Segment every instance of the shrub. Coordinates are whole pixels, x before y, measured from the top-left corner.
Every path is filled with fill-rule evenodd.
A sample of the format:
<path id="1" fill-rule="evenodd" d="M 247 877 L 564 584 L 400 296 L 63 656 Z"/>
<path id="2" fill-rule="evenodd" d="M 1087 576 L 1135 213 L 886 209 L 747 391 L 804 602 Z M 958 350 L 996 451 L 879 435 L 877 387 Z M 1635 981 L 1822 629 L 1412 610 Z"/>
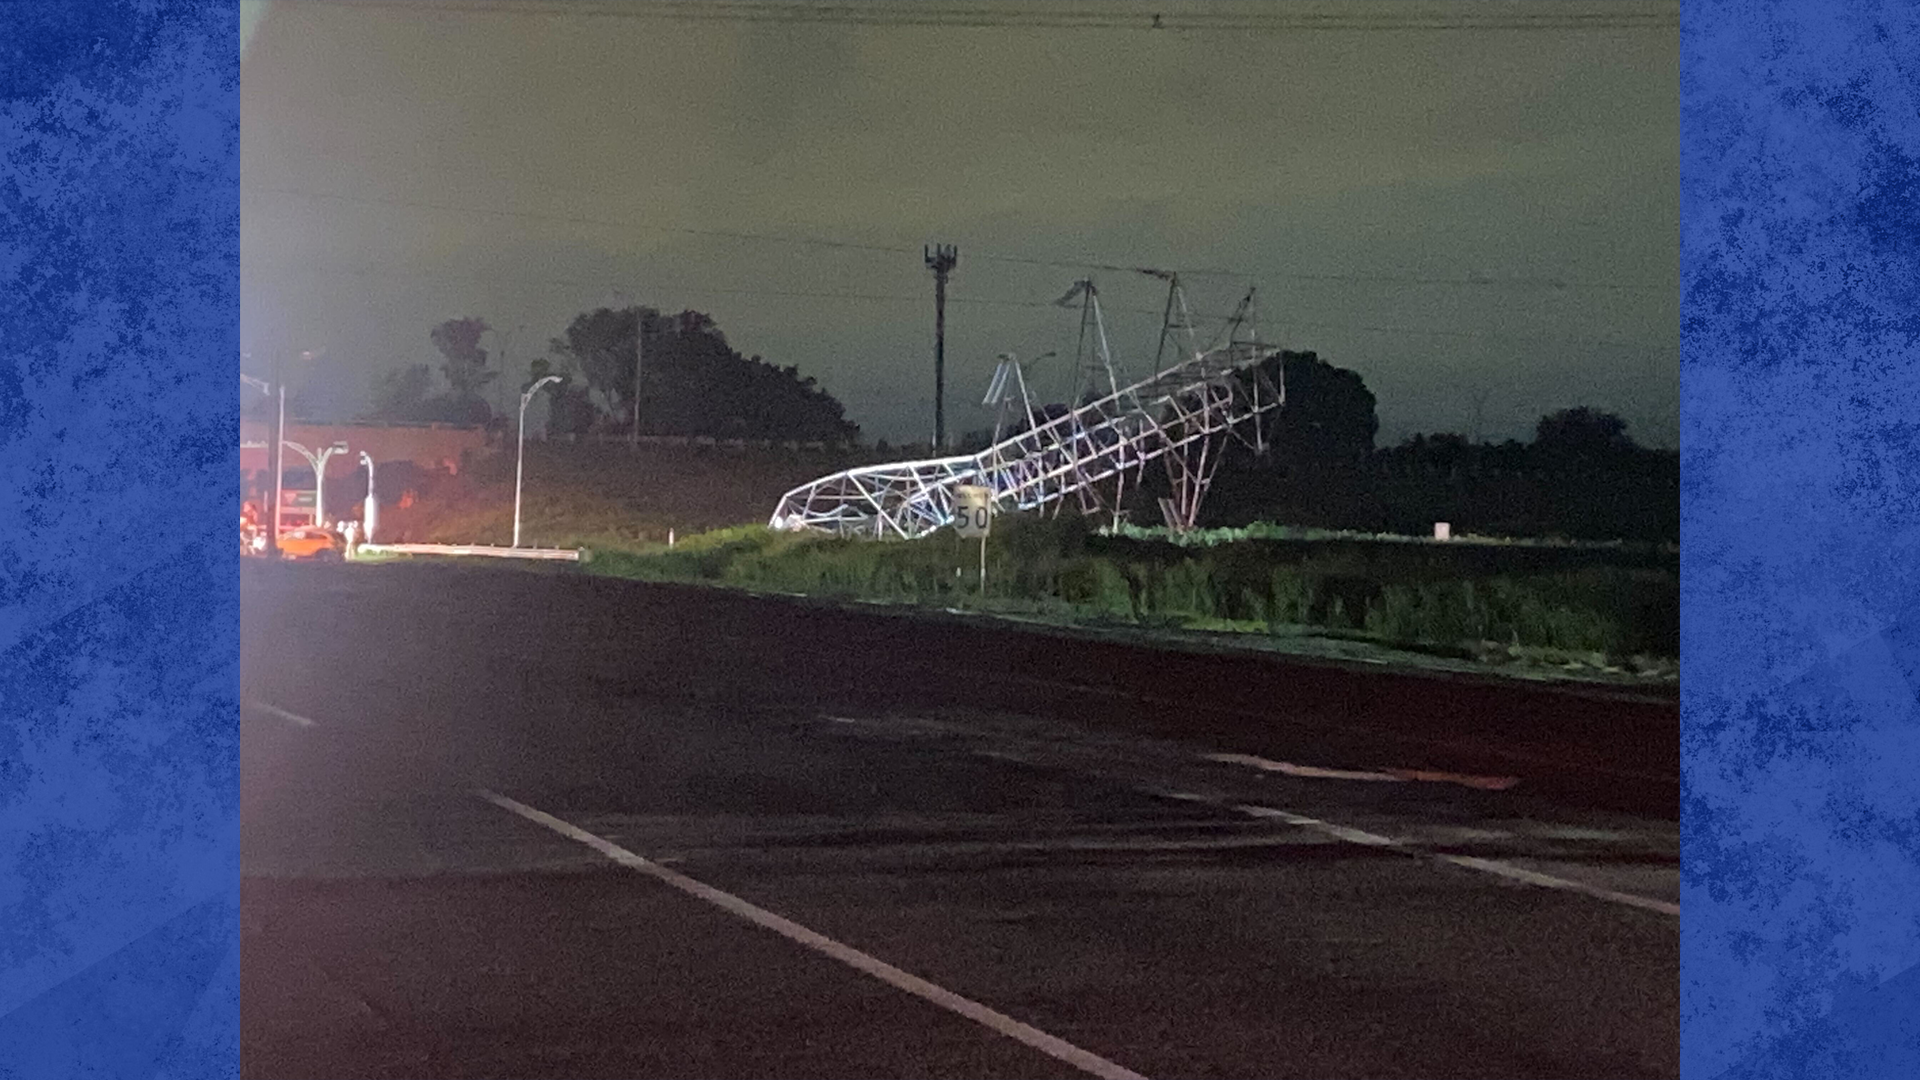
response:
<path id="1" fill-rule="evenodd" d="M 1438 563 L 1408 571 L 1411 562 L 1308 547 L 1280 548 L 1250 544 L 1208 549 L 1106 537 L 1088 543 L 1077 516 L 1054 521 L 1036 518 L 1008 519 L 989 546 L 989 601 L 1004 610 L 1052 610 L 1058 605 L 1081 615 L 1190 626 L 1313 626 L 1338 631 L 1360 629 L 1380 640 L 1405 645 L 1453 647 L 1482 641 L 1611 656 L 1672 656 L 1677 649 L 1678 580 L 1670 571 L 1605 567 L 1487 576 L 1466 565 Z M 839 597 L 943 604 L 975 597 L 977 547 L 948 530 L 915 542 L 883 542 L 774 531 L 749 525 L 689 537 L 675 549 L 598 549 L 590 571 L 657 580 L 692 580 Z"/>
<path id="2" fill-rule="evenodd" d="M 1283 568 L 1271 570 L 1268 584 L 1270 598 L 1268 620 L 1270 625 L 1291 624 L 1309 624 L 1313 622 L 1313 614 L 1318 602 L 1318 590 L 1317 579 L 1292 568 Z"/>
<path id="3" fill-rule="evenodd" d="M 1064 602 L 1102 616 L 1132 618 L 1136 614 L 1133 590 L 1125 574 L 1106 558 L 1084 556 L 1068 563 L 1060 570 L 1057 597 Z"/>
<path id="4" fill-rule="evenodd" d="M 1211 569 L 1204 560 L 1184 559 L 1162 568 L 1152 575 L 1153 585 L 1149 592 L 1150 599 L 1147 614 L 1163 616 L 1174 615 L 1212 619 L 1220 614 L 1214 591 Z"/>

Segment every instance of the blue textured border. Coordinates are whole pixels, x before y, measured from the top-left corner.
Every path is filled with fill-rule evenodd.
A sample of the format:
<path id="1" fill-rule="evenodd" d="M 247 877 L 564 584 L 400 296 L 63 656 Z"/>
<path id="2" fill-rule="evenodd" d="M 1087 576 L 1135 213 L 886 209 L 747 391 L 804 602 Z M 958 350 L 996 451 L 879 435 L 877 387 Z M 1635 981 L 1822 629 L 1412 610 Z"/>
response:
<path id="1" fill-rule="evenodd" d="M 0 534 L 0 1077 L 220 1077 L 238 1074 L 238 574 L 232 524 L 237 505 L 238 201 L 238 15 L 235 3 L 150 0 L 10 0 L 0 8 L 0 467 L 6 512 Z"/>
<path id="2" fill-rule="evenodd" d="M 1683 1076 L 1700 1078 L 1839 1077 L 1861 1080 L 1920 1076 L 1920 558 L 1920 6 L 1902 2 L 1688 0 L 1683 9 L 1682 93 L 1684 842 L 1683 847 Z"/>
<path id="3" fill-rule="evenodd" d="M 237 16 L 231 4 L 17 1 L 0 8 L 0 330 L 0 468 L 9 496 L 0 567 L 0 1076 L 208 1076 L 237 1073 L 237 604 L 233 547 L 237 325 Z M 1687 1 L 1683 37 L 1683 177 L 1686 803 L 1683 1062 L 1688 1077 L 1920 1076 L 1920 550 L 1920 60 L 1920 11 L 1904 3 Z"/>

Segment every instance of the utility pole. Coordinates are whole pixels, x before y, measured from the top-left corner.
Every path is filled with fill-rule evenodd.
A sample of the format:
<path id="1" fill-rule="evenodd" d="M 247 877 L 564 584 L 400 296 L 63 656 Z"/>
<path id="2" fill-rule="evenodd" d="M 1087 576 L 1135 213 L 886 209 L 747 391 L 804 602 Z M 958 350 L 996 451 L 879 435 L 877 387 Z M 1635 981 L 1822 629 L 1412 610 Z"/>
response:
<path id="1" fill-rule="evenodd" d="M 957 263 L 957 248 L 951 245 L 937 245 L 930 249 L 922 247 L 925 265 L 934 272 L 936 284 L 935 417 L 935 454 L 944 453 L 946 446 L 944 407 L 944 309 L 948 276 Z"/>
<path id="2" fill-rule="evenodd" d="M 632 411 L 632 429 L 630 435 L 630 453 L 637 454 L 640 425 L 640 399 L 644 327 L 644 310 L 636 305 L 634 309 L 636 324 L 636 336 L 634 366 L 634 385 Z"/>
<path id="3" fill-rule="evenodd" d="M 525 330 L 525 324 L 518 324 L 513 329 L 502 332 L 495 329 L 498 345 L 498 371 L 494 385 L 497 389 L 493 397 L 497 398 L 498 411 L 496 415 L 503 417 L 512 396 L 508 386 L 508 363 L 511 344 L 519 332 Z"/>
<path id="4" fill-rule="evenodd" d="M 285 407 L 284 358 L 282 351 L 276 350 L 274 364 L 274 383 L 278 400 L 270 443 L 269 529 L 265 555 L 270 559 L 280 558 L 279 538 L 281 525 L 283 474 L 284 469 Z"/>

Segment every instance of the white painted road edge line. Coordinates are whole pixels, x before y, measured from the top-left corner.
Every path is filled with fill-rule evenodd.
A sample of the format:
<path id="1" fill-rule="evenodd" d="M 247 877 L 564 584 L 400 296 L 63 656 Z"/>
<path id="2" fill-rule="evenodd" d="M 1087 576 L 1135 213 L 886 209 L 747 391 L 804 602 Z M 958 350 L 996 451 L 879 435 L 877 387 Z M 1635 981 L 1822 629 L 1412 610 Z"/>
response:
<path id="1" fill-rule="evenodd" d="M 1147 1080 L 1144 1076 L 962 996 L 945 989 L 726 892 L 680 874 L 551 815 L 484 788 L 477 793 L 489 802 L 596 850 L 618 864 L 633 869 L 851 967 L 1104 1080 Z"/>
<path id="2" fill-rule="evenodd" d="M 315 726 L 316 721 L 266 703 L 257 701 L 249 703 L 256 709 L 303 727 L 310 727 Z"/>
<path id="3" fill-rule="evenodd" d="M 1235 810 L 1253 817 L 1278 820 L 1325 834 L 1347 842 L 1368 846 L 1389 848 L 1532 885 L 1572 892 L 1607 901 L 1678 917 L 1681 911 L 1678 904 L 1608 889 L 1526 869 L 1509 863 L 1485 858 L 1426 852 L 1401 840 L 1338 825 L 1268 807 L 1253 805 L 1235 805 Z"/>

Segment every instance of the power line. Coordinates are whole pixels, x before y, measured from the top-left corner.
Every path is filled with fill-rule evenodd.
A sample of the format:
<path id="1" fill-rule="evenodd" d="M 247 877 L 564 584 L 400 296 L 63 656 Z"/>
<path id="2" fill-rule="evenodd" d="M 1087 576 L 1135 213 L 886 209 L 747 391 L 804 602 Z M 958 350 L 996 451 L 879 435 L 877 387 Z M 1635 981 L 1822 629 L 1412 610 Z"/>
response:
<path id="1" fill-rule="evenodd" d="M 769 242 L 896 254 L 919 254 L 914 249 L 810 237 L 791 237 L 745 232 L 656 225 L 631 221 L 472 207 L 416 200 L 354 196 L 292 188 L 246 185 L 242 190 L 268 194 L 278 194 L 318 200 L 432 210 L 443 212 L 520 219 L 762 242 Z"/>
<path id="2" fill-rule="evenodd" d="M 437 271 L 430 274 L 399 268 L 348 268 L 242 263 L 243 275 L 258 273 L 369 278 L 374 277 L 533 284 L 602 290 L 608 287 L 607 279 L 571 279 L 500 273 L 452 273 Z M 1500 340 L 1532 343 L 1547 342 L 1636 350 L 1650 347 L 1629 341 L 1564 335 L 1513 334 L 1491 331 L 1463 331 L 1322 321 L 1289 317 L 1274 317 L 1267 320 L 1287 326 L 1444 338 Z M 925 305 L 925 296 L 798 290 L 719 288 L 676 285 L 675 292 L 698 296 L 738 296 L 789 299 L 814 299 Z M 1054 301 L 983 297 L 948 296 L 948 303 L 1020 309 L 1059 309 Z M 1162 316 L 1160 308 L 1102 305 L 1104 312 Z M 1226 319 L 1226 313 L 1198 311 L 1193 314 L 1204 319 Z"/>
<path id="3" fill-rule="evenodd" d="M 825 238 L 668 226 L 635 221 L 473 207 L 419 200 L 355 196 L 286 187 L 247 185 L 245 191 L 356 204 L 432 210 L 443 212 L 758 242 L 899 255 L 922 255 L 915 248 Z M 1222 269 L 1180 270 L 1182 278 L 1216 277 L 1244 281 L 1268 279 L 1404 285 L 1586 289 L 1665 292 L 1673 291 L 1664 286 L 1566 280 L 1547 277 L 1476 277 L 1454 278 L 1382 275 L 1355 275 L 1278 272 L 1253 273 Z M 1090 259 L 1081 260 L 989 253 L 970 256 L 986 261 L 1081 270 L 1132 273 L 1147 272 L 1149 268 Z"/>
<path id="4" fill-rule="evenodd" d="M 1054 4 L 1015 9 L 916 3 L 910 5 L 753 2 L 663 0 L 612 7 L 582 3 L 523 3 L 425 2 L 401 0 L 332 0 L 337 7 L 406 11 L 417 14 L 474 14 L 548 18 L 642 20 L 688 23 L 798 24 L 959 29 L 1129 30 L 1133 31 L 1279 33 L 1310 31 L 1542 31 L 1667 30 L 1679 27 L 1677 6 L 1664 2 L 1640 11 L 1522 11 L 1506 8 L 1491 13 L 1458 6 L 1448 12 L 1427 12 L 1380 6 L 1364 11 L 1303 11 L 1276 7 L 1238 12 L 1193 11 L 1177 5 L 1162 11 L 1075 8 Z"/>
<path id="5" fill-rule="evenodd" d="M 1178 272 L 1182 278 L 1212 277 L 1251 280 L 1255 278 L 1370 284 L 1502 287 L 1536 287 L 1556 289 L 1580 288 L 1606 290 L 1672 292 L 1677 287 L 1571 280 L 1554 277 L 1493 277 L 1489 276 L 1447 277 L 1266 272 L 1257 275 L 1240 271 L 1208 269 L 1183 269 Z M 973 256 L 981 260 L 1077 269 L 1087 269 L 1129 273 L 1153 272 L 1146 267 L 1104 263 L 1088 260 L 1079 261 L 987 254 Z"/>

